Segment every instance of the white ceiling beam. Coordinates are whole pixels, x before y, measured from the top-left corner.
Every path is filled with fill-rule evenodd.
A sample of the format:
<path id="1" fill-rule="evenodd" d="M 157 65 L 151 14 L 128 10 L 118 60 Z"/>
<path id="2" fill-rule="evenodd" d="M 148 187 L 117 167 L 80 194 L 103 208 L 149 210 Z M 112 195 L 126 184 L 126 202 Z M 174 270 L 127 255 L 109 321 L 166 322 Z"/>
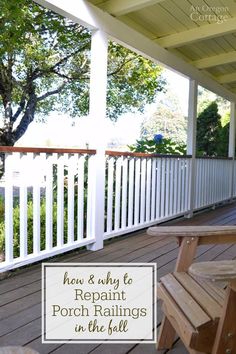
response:
<path id="1" fill-rule="evenodd" d="M 95 30 L 99 28 L 100 21 L 97 21 L 96 17 L 94 14 L 94 12 L 87 2 L 83 0 L 77 1 L 52 0 L 33 0 L 34 2 L 59 14 L 63 16 L 68 18 L 76 23 L 78 23 L 91 30 Z"/>
<path id="2" fill-rule="evenodd" d="M 127 14 L 141 9 L 150 6 L 154 5 L 163 1 L 165 0 L 118 0 L 120 1 L 114 0 L 109 0 L 105 2 L 105 3 L 101 5 L 102 9 L 112 14 L 112 15 L 119 16 Z"/>
<path id="3" fill-rule="evenodd" d="M 226 74 L 219 76 L 216 78 L 218 82 L 222 84 L 234 82 L 236 81 L 236 73 L 229 73 L 231 74 Z"/>
<path id="4" fill-rule="evenodd" d="M 123 23 L 132 28 L 138 32 L 144 35 L 145 37 L 150 39 L 153 40 L 156 38 L 156 35 L 148 30 L 148 29 L 144 27 L 139 23 L 138 23 L 129 17 L 127 16 L 122 16 L 121 19 L 122 23 Z"/>
<path id="5" fill-rule="evenodd" d="M 236 51 L 231 51 L 233 52 L 224 53 L 217 55 L 204 58 L 194 61 L 190 62 L 199 69 L 203 69 L 213 67 L 219 65 L 224 65 L 236 62 Z"/>
<path id="6" fill-rule="evenodd" d="M 123 45 L 160 64 L 178 72 L 185 76 L 195 80 L 204 87 L 229 100 L 236 102 L 236 95 L 231 92 L 211 78 L 207 76 L 192 65 L 162 47 L 126 25 L 117 19 L 93 5 L 84 0 L 76 1 L 54 0 L 34 0 L 39 4 L 48 8 L 60 14 L 69 18 L 78 23 L 85 24 L 87 23 L 87 27 L 95 29 L 100 29 L 109 35 L 113 39 Z"/>
<path id="7" fill-rule="evenodd" d="M 160 38 L 155 41 L 165 48 L 172 48 L 187 45 L 191 43 L 208 39 L 224 35 L 235 32 L 236 28 L 236 17 L 234 17 L 221 24 L 214 23 L 202 26 L 185 31 L 180 32 Z"/>

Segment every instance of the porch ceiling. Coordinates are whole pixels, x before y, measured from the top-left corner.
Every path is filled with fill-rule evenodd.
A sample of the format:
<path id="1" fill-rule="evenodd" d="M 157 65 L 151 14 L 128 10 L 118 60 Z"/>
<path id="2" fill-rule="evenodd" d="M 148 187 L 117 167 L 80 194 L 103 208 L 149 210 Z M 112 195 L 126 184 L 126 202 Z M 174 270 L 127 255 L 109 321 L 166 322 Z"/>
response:
<path id="1" fill-rule="evenodd" d="M 123 0 L 87 0 L 92 4 L 108 13 L 166 50 L 170 53 L 180 58 L 185 62 L 193 66 L 199 71 L 232 93 L 236 93 L 236 0 Z M 217 23 L 217 19 L 217 18 L 224 16 L 223 20 L 221 24 Z"/>
<path id="2" fill-rule="evenodd" d="M 100 29 L 113 39 L 151 59 L 164 65 L 194 80 L 201 85 L 236 104 L 236 0 L 105 0 L 79 0 L 75 1 L 55 0 L 33 0 L 36 2 L 93 30 Z M 225 17 L 223 23 L 217 24 L 216 15 Z"/>

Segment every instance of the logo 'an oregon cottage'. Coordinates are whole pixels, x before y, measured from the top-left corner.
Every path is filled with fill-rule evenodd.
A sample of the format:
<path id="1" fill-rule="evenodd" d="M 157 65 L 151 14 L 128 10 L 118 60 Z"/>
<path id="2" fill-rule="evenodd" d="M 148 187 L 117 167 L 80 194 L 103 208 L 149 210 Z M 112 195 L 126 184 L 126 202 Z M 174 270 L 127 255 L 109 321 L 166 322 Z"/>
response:
<path id="1" fill-rule="evenodd" d="M 208 6 L 207 4 L 200 6 L 191 6 L 190 9 L 190 17 L 192 21 L 197 22 L 205 22 L 221 24 L 227 21 L 229 17 L 229 8 L 226 6 Z"/>

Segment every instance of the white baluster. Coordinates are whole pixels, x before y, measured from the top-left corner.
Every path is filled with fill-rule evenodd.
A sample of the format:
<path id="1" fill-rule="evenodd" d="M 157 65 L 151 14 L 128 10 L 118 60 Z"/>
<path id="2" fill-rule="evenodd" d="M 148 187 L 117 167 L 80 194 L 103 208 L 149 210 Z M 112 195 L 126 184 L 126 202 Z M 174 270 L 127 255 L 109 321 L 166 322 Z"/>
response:
<path id="1" fill-rule="evenodd" d="M 120 157 L 119 157 L 116 162 L 116 168 L 115 187 L 115 225 L 114 229 L 117 230 L 120 228 L 120 218 L 121 200 L 121 177 L 122 159 L 124 158 Z"/>
<path id="2" fill-rule="evenodd" d="M 151 204 L 151 174 L 152 160 L 151 158 L 147 160 L 147 169 L 146 186 L 146 210 L 145 221 L 148 222 L 151 220 L 150 210 Z"/>
<path id="3" fill-rule="evenodd" d="M 162 218 L 164 218 L 165 214 L 165 206 L 166 188 L 166 158 L 161 158 L 161 196 L 160 207 L 161 211 L 160 216 Z"/>
<path id="4" fill-rule="evenodd" d="M 79 157 L 77 174 L 78 173 L 78 199 L 77 204 L 78 202 L 77 217 L 77 238 L 78 240 L 82 240 L 84 236 L 84 196 L 85 190 L 84 186 L 85 176 L 84 172 L 85 162 L 85 158 L 83 155 Z"/>
<path id="5" fill-rule="evenodd" d="M 122 207 L 121 224 L 121 228 L 124 229 L 126 228 L 127 224 L 127 179 L 128 173 L 127 175 L 128 165 L 128 161 L 126 157 L 124 157 L 123 164 L 122 184 Z"/>
<path id="6" fill-rule="evenodd" d="M 133 225 L 134 209 L 134 164 L 135 160 L 134 158 L 130 158 L 129 163 L 129 177 L 128 196 L 128 227 L 130 227 Z"/>
<path id="7" fill-rule="evenodd" d="M 134 224 L 135 226 L 139 224 L 139 219 L 140 201 L 140 168 L 141 162 L 139 158 L 137 158 L 135 162 L 135 195 L 134 212 Z"/>
<path id="8" fill-rule="evenodd" d="M 33 163 L 34 169 L 36 172 L 33 183 L 33 252 L 36 256 L 39 254 L 40 250 L 40 218 L 41 214 L 40 201 L 41 196 L 40 195 L 40 183 L 42 183 L 42 176 L 41 172 L 42 164 L 40 155 L 36 154 L 34 156 Z"/>
<path id="9" fill-rule="evenodd" d="M 112 231 L 113 219 L 113 194 L 114 176 L 114 158 L 112 157 L 110 157 L 108 161 L 108 187 L 107 194 L 107 232 L 111 232 Z"/>
<path id="10" fill-rule="evenodd" d="M 146 187 L 146 158 L 143 158 L 141 164 L 141 184 L 140 201 L 140 223 L 142 224 L 144 223 L 145 209 L 145 205 Z"/>
<path id="11" fill-rule="evenodd" d="M 157 158 L 157 165 L 156 182 L 156 220 L 159 220 L 160 218 L 160 212 L 161 194 L 161 173 L 162 167 L 161 162 L 161 158 Z"/>
<path id="12" fill-rule="evenodd" d="M 69 155 L 68 162 L 68 185 L 67 183 L 68 191 L 68 200 L 67 205 L 68 211 L 67 209 L 68 215 L 68 241 L 67 239 L 68 244 L 72 244 L 74 241 L 74 223 L 75 217 L 74 213 L 75 185 L 75 174 L 77 166 L 76 167 L 77 162 L 74 155 L 70 156 Z"/>
<path id="13" fill-rule="evenodd" d="M 25 258 L 27 254 L 27 248 L 28 244 L 27 239 L 27 221 L 28 215 L 27 194 L 27 168 L 30 164 L 27 164 L 28 156 L 24 154 L 21 154 L 20 157 L 21 161 L 20 162 L 21 169 L 20 170 L 20 204 L 19 202 L 20 210 L 20 256 L 21 258 Z"/>
<path id="14" fill-rule="evenodd" d="M 46 165 L 47 163 L 46 170 L 46 240 L 45 247 L 47 251 L 51 251 L 53 244 L 53 157 L 49 155 L 49 156 L 46 157 Z"/>
<path id="15" fill-rule="evenodd" d="M 64 155 L 60 155 L 62 156 L 58 156 L 57 165 L 57 246 L 60 247 L 64 244 L 64 186 L 65 180 L 64 171 L 65 167 L 64 162 L 65 164 L 65 159 Z"/>
<path id="16" fill-rule="evenodd" d="M 166 179 L 165 196 L 165 217 L 169 216 L 169 207 L 170 191 L 170 158 L 166 158 Z"/>
<path id="17" fill-rule="evenodd" d="M 173 206 L 174 186 L 173 169 L 173 160 L 175 159 L 171 158 L 169 160 L 170 167 L 169 165 L 169 216 L 172 216 L 173 214 Z"/>
<path id="18" fill-rule="evenodd" d="M 157 160 L 156 158 L 152 158 L 152 165 L 151 182 L 151 221 L 153 221 L 155 220 L 155 216 L 156 198 L 156 178 L 157 170 L 156 172 L 157 167 L 156 166 Z"/>
<path id="19" fill-rule="evenodd" d="M 10 264 L 13 260 L 13 174 L 12 155 L 7 153 L 5 155 L 5 261 Z"/>

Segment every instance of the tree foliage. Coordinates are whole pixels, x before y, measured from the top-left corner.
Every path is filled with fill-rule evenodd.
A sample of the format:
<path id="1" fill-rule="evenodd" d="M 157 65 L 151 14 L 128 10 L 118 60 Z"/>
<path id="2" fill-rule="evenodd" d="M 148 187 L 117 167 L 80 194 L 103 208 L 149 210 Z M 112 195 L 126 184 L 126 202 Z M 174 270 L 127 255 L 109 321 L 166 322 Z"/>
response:
<path id="1" fill-rule="evenodd" d="M 82 26 L 60 16 L 47 9 L 43 8 L 29 0 L 0 0 L 0 101 L 2 109 L 2 125 L 0 129 L 0 145 L 13 145 L 25 132 L 32 121 L 41 114 L 44 118 L 50 111 L 55 110 L 70 113 L 73 117 L 88 114 L 89 96 L 90 49 L 91 39 L 91 33 Z M 143 110 L 145 104 L 153 101 L 158 90 L 162 90 L 164 83 L 160 78 L 161 68 L 148 60 L 114 43 L 109 44 L 108 91 L 108 109 L 107 114 L 111 119 L 115 119 L 122 113 L 130 109 L 135 110 Z"/>
<path id="2" fill-rule="evenodd" d="M 212 101 L 198 116 L 197 121 L 197 154 L 201 156 L 203 155 L 210 156 L 227 156 L 228 146 L 229 124 L 226 124 L 222 127 L 221 116 L 218 112 L 218 106 L 216 101 Z"/>
<path id="3" fill-rule="evenodd" d="M 108 60 L 108 93 L 107 100 L 108 110 L 107 114 L 111 119 L 116 120 L 117 116 L 127 112 L 143 111 L 146 105 L 151 103 L 155 100 L 157 92 L 159 92 L 163 90 L 165 86 L 165 82 L 161 77 L 162 68 L 149 60 L 113 42 L 110 42 Z"/>
<path id="4" fill-rule="evenodd" d="M 151 116 L 147 116 L 144 120 L 142 124 L 141 131 L 141 138 L 145 139 L 146 138 L 151 139 L 156 132 L 159 132 L 165 136 L 165 138 L 172 139 L 177 143 L 181 144 L 186 142 L 187 121 L 181 109 L 178 99 L 174 93 L 169 89 L 165 93 L 158 95 L 155 112 Z"/>
<path id="5" fill-rule="evenodd" d="M 230 105 L 229 101 L 228 101 L 222 97 L 217 95 L 214 93 L 200 86 L 199 85 L 198 94 L 198 115 L 214 101 L 217 103 L 218 109 L 218 113 L 223 117 L 224 115 L 229 113 L 230 109 Z"/>
<path id="6" fill-rule="evenodd" d="M 153 137 L 154 138 L 138 140 L 137 139 L 136 144 L 132 145 L 129 146 L 130 151 L 135 152 L 143 153 L 158 154 L 167 154 L 178 155 L 182 155 L 186 154 L 186 145 L 182 143 L 178 143 L 173 140 L 169 138 L 164 138 L 161 134 L 158 134 Z M 157 139 L 155 138 L 159 136 L 163 137 L 161 139 Z"/>

